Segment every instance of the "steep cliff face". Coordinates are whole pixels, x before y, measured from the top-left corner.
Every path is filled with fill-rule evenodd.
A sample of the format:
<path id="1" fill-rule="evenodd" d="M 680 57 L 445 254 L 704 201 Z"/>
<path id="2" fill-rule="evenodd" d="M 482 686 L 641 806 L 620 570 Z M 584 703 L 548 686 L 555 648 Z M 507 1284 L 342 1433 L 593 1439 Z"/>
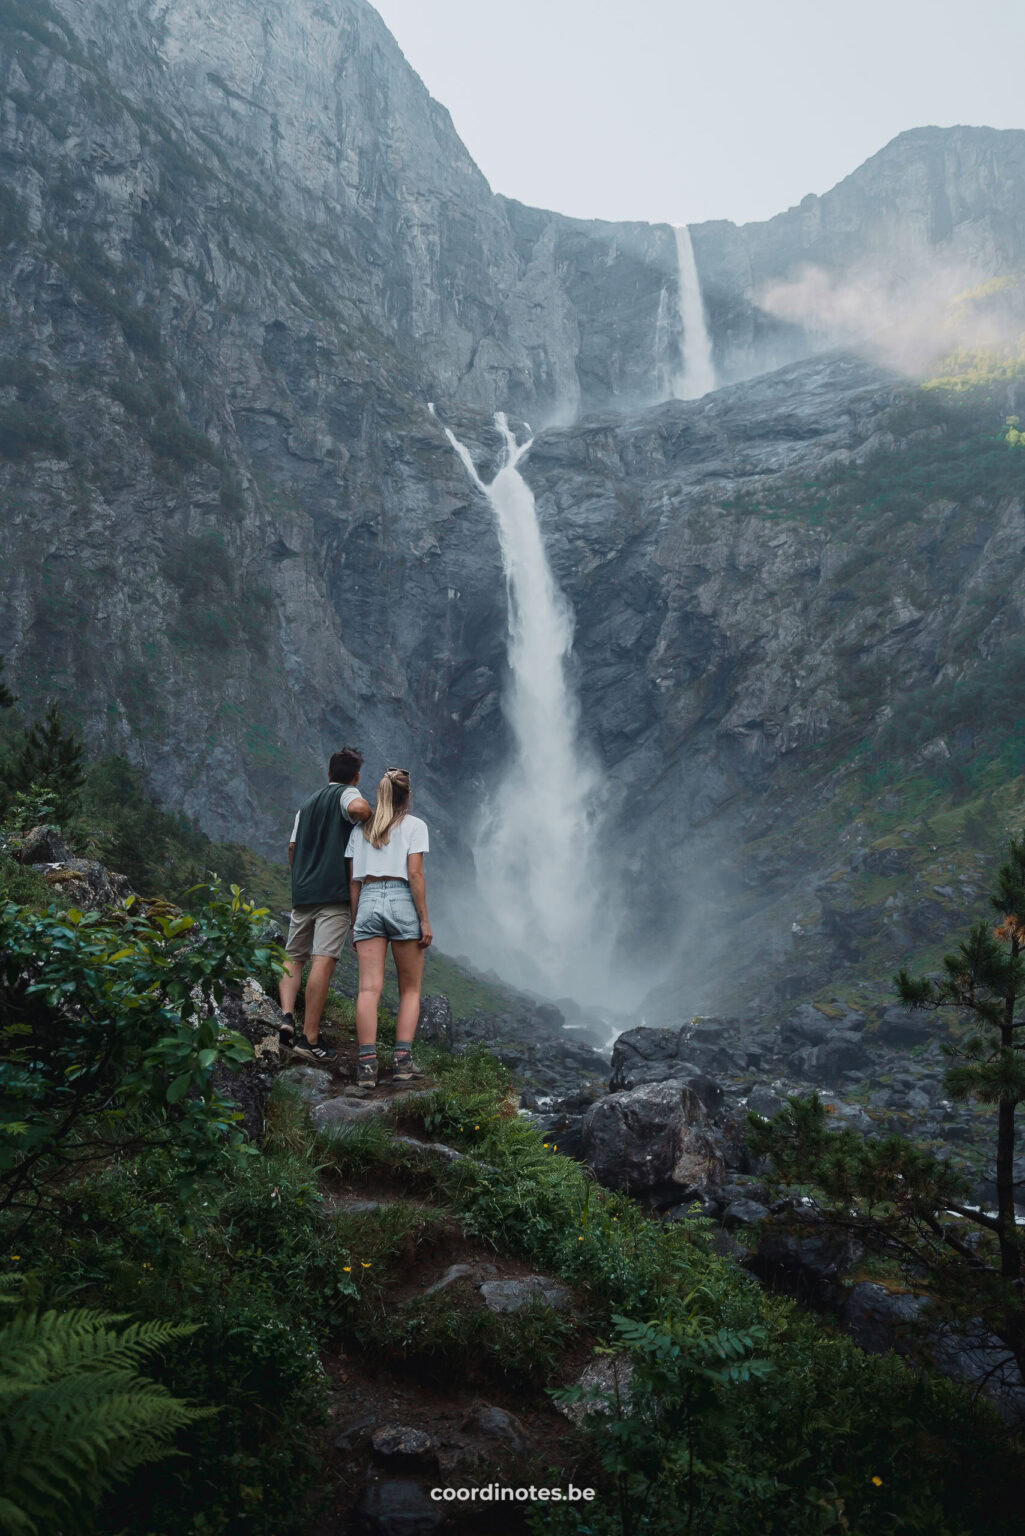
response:
<path id="1" fill-rule="evenodd" d="M 1007 656 L 1023 619 L 1007 573 L 1019 571 L 1021 504 L 1016 465 L 998 434 L 1016 399 L 1009 385 L 974 416 L 951 415 L 870 365 L 835 355 L 810 359 L 695 401 L 654 405 L 656 320 L 676 279 L 671 230 L 568 220 L 495 197 L 371 8 L 360 0 L 229 0 L 215 12 L 192 1 L 0 0 L 0 484 L 2 488 L 0 650 L 29 709 L 54 694 L 100 745 L 140 761 L 157 791 L 211 832 L 277 852 L 293 806 L 343 736 L 359 740 L 371 760 L 417 762 L 421 801 L 451 867 L 466 859 L 467 815 L 504 759 L 505 594 L 494 524 L 425 404 L 432 399 L 485 467 L 497 448 L 492 407 L 549 423 L 525 461 L 557 575 L 577 613 L 575 664 L 586 730 L 631 834 L 617 862 L 639 881 L 624 932 L 650 956 L 678 955 L 691 981 L 666 1006 L 715 1001 L 717 944 L 742 920 L 782 964 L 814 929 L 818 948 L 792 965 L 810 989 L 842 947 L 842 907 L 813 895 L 828 860 L 826 806 L 853 793 L 849 754 L 871 752 L 904 700 Z M 940 250 L 1000 269 L 1019 260 L 1021 135 L 931 131 L 903 137 L 829 195 L 757 227 L 699 226 L 692 232 L 723 376 L 810 351 L 822 338 L 756 305 L 763 284 L 815 260 L 841 275 L 896 250 L 923 262 Z M 699 867 L 706 927 L 687 906 Z"/>
<path id="2" fill-rule="evenodd" d="M 970 127 L 916 129 L 903 133 L 822 197 L 809 195 L 797 206 L 765 222 L 736 226 L 723 220 L 694 226 L 692 234 L 722 379 L 729 381 L 780 365 L 845 338 L 896 328 L 908 318 L 922 318 L 926 298 L 936 301 L 997 276 L 1020 271 L 1025 260 L 1025 131 Z"/>

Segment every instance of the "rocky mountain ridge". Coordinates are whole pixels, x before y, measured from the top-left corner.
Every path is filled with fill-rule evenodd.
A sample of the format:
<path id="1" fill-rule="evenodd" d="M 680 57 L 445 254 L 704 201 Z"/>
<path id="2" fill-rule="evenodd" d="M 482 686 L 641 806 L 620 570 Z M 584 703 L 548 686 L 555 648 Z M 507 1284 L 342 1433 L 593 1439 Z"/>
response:
<path id="1" fill-rule="evenodd" d="M 649 1023 L 764 998 L 793 1001 L 833 982 L 838 964 L 887 963 L 963 919 L 964 821 L 1016 777 L 1015 761 L 971 781 L 949 828 L 937 831 L 899 775 L 997 759 L 957 702 L 966 677 L 1012 676 L 1021 629 L 1021 472 L 1000 434 L 1018 399 L 1013 379 L 960 412 L 876 365 L 833 352 L 800 359 L 696 401 L 653 404 L 655 313 L 676 272 L 671 229 L 563 219 L 497 198 L 364 0 L 235 0 L 214 14 L 187 0 L 117 6 L 98 0 L 3 0 L 0 16 L 2 242 L 0 468 L 5 505 L 0 651 L 29 710 L 54 693 L 96 746 L 131 756 L 166 802 L 186 808 L 210 833 L 280 850 L 292 812 L 341 736 L 357 736 L 371 761 L 416 760 L 419 802 L 437 832 L 438 866 L 465 870 L 471 817 L 504 757 L 505 595 L 493 523 L 425 405 L 431 399 L 486 466 L 496 451 L 492 407 L 550 421 L 525 460 L 555 572 L 576 613 L 575 663 L 585 733 L 634 832 L 621 867 L 649 893 L 628 911 L 625 932 L 645 971 L 670 974 L 645 1007 Z M 692 233 L 722 379 L 820 347 L 824 338 L 758 307 L 763 286 L 819 262 L 839 281 L 890 253 L 911 272 L 947 262 L 999 275 L 1019 264 L 1023 134 L 931 129 L 904 135 L 834 190 L 760 226 L 697 225 Z M 892 751 L 886 733 L 915 699 L 920 724 Z M 949 837 L 951 870 L 915 863 Z M 865 773 L 885 747 L 890 778 L 866 789 Z M 721 996 L 725 953 L 742 999 Z M 695 891 L 693 867 L 714 873 Z"/>

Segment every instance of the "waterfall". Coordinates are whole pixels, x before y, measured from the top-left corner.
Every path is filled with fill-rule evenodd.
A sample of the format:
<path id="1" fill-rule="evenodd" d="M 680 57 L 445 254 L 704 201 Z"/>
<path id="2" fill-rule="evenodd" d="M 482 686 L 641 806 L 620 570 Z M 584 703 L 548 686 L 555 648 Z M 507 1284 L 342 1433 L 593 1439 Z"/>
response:
<path id="1" fill-rule="evenodd" d="M 574 629 L 572 610 L 552 575 L 539 528 L 534 496 L 518 468 L 532 440 L 518 445 L 504 413 L 494 419 L 505 446 L 504 462 L 489 485 L 481 480 L 468 449 L 446 428 L 446 434 L 472 481 L 490 503 L 496 519 L 508 601 L 507 651 L 509 674 L 504 707 L 513 737 L 513 756 L 499 782 L 487 791 L 485 809 L 475 835 L 476 888 L 462 905 L 460 920 L 469 924 L 470 949 L 515 982 L 582 999 L 599 997 L 613 936 L 607 921 L 597 922 L 600 889 L 591 839 L 601 781 L 578 739 L 579 708 L 566 676 Z"/>
<path id="2" fill-rule="evenodd" d="M 670 357 L 672 301 L 668 287 L 662 286 L 656 320 L 654 346 L 654 363 L 656 398 L 660 401 L 674 397 L 675 380 L 672 362 Z"/>
<path id="3" fill-rule="evenodd" d="M 682 367 L 674 382 L 673 397 L 681 399 L 695 399 L 716 388 L 715 372 L 711 343 L 689 228 L 685 225 L 674 228 L 678 269 L 678 299 L 682 338 L 681 345 Z"/>

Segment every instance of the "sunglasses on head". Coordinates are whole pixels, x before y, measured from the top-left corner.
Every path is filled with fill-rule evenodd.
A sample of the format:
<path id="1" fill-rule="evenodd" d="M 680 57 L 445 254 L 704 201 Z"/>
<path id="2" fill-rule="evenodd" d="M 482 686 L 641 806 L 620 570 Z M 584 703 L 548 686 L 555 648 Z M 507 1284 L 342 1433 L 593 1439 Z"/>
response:
<path id="1" fill-rule="evenodd" d="M 389 774 L 394 773 L 400 773 L 405 774 L 408 778 L 410 775 L 410 770 L 406 768 L 389 768 L 385 772 Z"/>

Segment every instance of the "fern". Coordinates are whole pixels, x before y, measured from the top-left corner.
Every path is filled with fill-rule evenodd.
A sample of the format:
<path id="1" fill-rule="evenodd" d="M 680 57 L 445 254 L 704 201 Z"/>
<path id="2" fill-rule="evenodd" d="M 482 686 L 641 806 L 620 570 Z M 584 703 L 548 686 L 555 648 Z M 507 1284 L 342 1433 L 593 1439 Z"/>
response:
<path id="1" fill-rule="evenodd" d="M 123 1316 L 81 1309 L 64 1313 L 22 1314 L 0 1328 L 0 1479 L 5 1493 L 0 1499 L 0 1530 L 15 1536 L 46 1536 L 47 1532 L 83 1530 L 82 1522 L 107 1491 L 140 1465 L 173 1453 L 172 1439 L 175 1432 L 214 1412 L 175 1399 L 164 1387 L 138 1374 L 138 1366 L 151 1353 L 196 1331 L 193 1326 L 154 1321 L 115 1328 Z"/>

